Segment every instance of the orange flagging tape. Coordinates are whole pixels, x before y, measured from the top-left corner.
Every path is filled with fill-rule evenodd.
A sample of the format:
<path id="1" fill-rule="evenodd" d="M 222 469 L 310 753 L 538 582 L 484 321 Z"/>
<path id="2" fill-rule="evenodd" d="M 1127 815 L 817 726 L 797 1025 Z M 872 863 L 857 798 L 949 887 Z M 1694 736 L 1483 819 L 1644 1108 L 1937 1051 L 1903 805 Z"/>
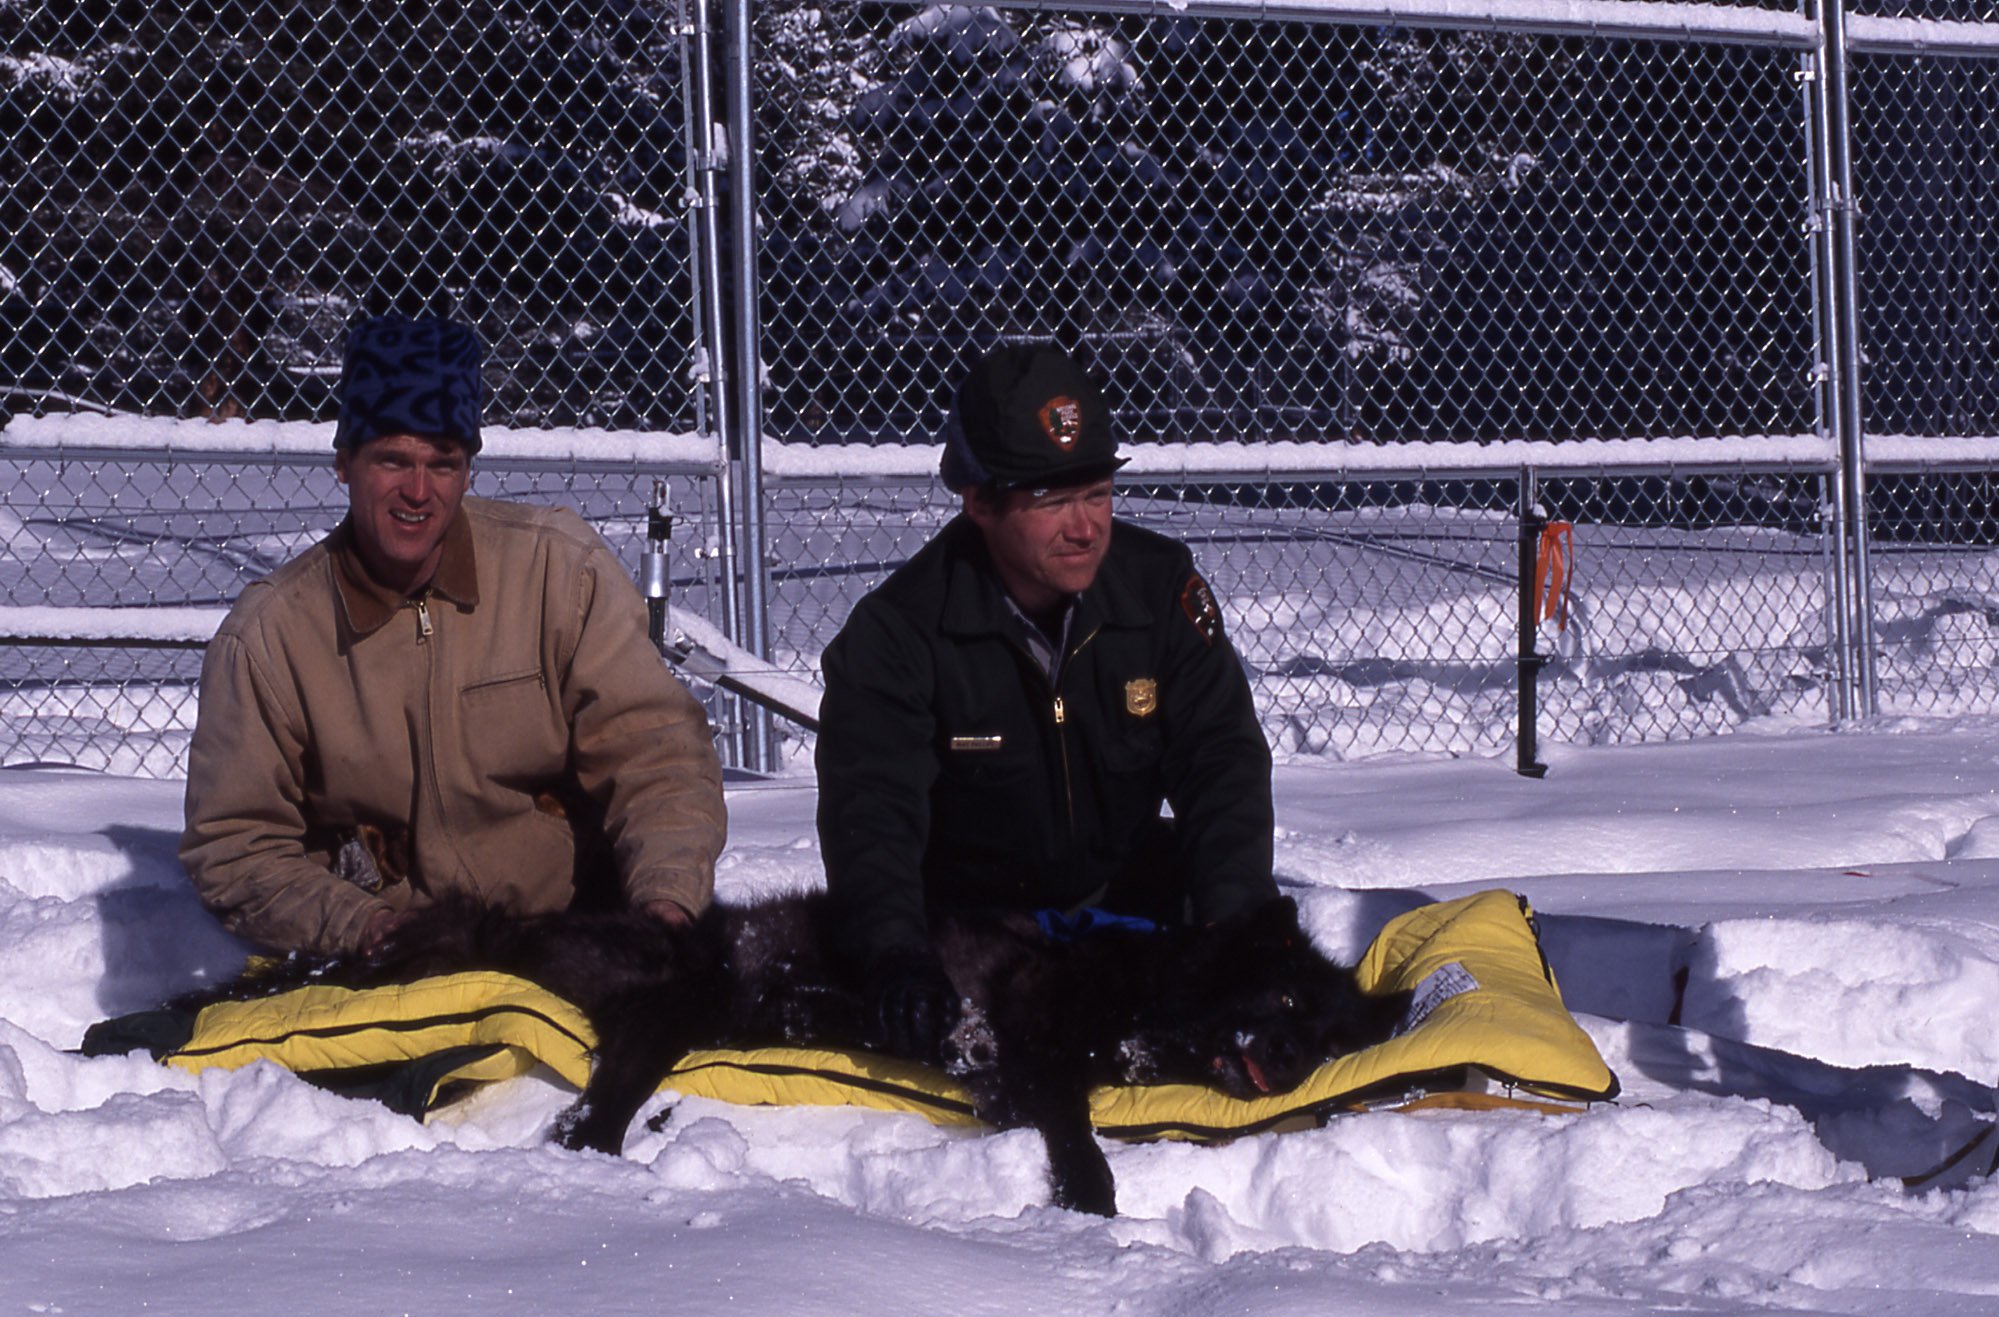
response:
<path id="1" fill-rule="evenodd" d="M 1560 521 L 1548 522 L 1541 532 L 1537 548 L 1535 593 L 1537 622 L 1555 621 L 1558 629 L 1566 629 L 1572 557 L 1572 523 Z"/>

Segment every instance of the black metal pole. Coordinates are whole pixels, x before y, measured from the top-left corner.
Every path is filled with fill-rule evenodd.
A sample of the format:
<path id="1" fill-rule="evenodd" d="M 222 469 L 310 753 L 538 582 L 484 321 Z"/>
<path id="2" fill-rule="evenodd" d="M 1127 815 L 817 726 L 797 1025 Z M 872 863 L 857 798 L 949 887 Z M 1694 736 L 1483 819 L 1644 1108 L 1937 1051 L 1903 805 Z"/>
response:
<path id="1" fill-rule="evenodd" d="M 1539 541 L 1548 520 L 1537 510 L 1531 473 L 1523 472 L 1519 489 L 1518 590 L 1519 606 L 1518 650 L 1517 773 L 1534 778 L 1544 777 L 1548 766 L 1537 759 L 1538 676 L 1547 659 L 1538 652 L 1538 588 L 1537 569 Z"/>

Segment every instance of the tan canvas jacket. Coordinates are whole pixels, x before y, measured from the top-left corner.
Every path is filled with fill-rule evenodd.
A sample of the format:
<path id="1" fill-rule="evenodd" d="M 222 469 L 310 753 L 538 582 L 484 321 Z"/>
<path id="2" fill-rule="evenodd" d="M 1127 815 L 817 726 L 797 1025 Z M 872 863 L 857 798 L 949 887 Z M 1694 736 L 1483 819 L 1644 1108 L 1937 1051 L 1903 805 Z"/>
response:
<path id="1" fill-rule="evenodd" d="M 373 913 L 418 907 L 449 891 L 466 892 L 523 914 L 562 909 L 574 895 L 580 837 L 601 837 L 632 904 L 668 899 L 695 913 L 707 905 L 726 828 L 720 769 L 703 708 L 667 671 L 646 634 L 645 605 L 612 552 L 581 519 L 568 512 L 467 497 L 448 536 L 433 584 L 412 600 L 382 592 L 359 570 L 344 527 L 244 592 L 208 648 L 191 751 L 181 856 L 201 898 L 233 931 L 267 946 L 327 952 L 353 949 Z"/>

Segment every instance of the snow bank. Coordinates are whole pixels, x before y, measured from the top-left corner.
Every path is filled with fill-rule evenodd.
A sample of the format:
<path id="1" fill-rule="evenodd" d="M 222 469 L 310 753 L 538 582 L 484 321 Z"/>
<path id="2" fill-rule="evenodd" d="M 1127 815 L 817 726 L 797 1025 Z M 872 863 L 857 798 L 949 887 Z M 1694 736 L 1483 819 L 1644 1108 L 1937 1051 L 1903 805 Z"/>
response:
<path id="1" fill-rule="evenodd" d="M 1999 1285 L 1999 1191 L 1980 1180 L 1913 1196 L 1893 1180 L 1988 1132 L 1995 1113 L 1993 1047 L 1978 1024 L 1999 991 L 1999 862 L 1982 857 L 1999 819 L 1999 725 L 1969 723 L 1882 735 L 1799 734 L 1630 750 L 1564 750 L 1539 784 L 1485 761 L 1445 760 L 1279 771 L 1280 871 L 1316 939 L 1350 956 L 1391 916 L 1424 900 L 1502 883 L 1534 899 L 1563 989 L 1627 1088 L 1621 1103 L 1570 1113 L 1376 1113 L 1215 1148 L 1173 1143 L 1110 1146 L 1124 1215 L 1106 1223 L 1049 1207 L 1042 1149 L 1033 1133 L 971 1134 L 879 1112 L 738 1108 L 696 1099 L 657 1099 L 619 1159 L 557 1151 L 542 1140 L 572 1093 L 543 1075 L 489 1088 L 425 1125 L 319 1091 L 268 1065 L 188 1077 L 138 1056 L 89 1060 L 67 1053 L 88 1023 L 230 972 L 244 951 L 194 904 L 174 863 L 179 786 L 48 769 L 0 771 L 0 1304 L 73 1312 L 222 1305 L 279 1259 L 288 1285 L 344 1308 L 617 1307 L 670 1300 L 676 1311 L 805 1310 L 1478 1311 L 1526 1302 L 1575 1312 L 1666 1306 L 1916 1313 L 1980 1302 Z M 809 783 L 793 779 L 736 790 L 719 886 L 733 900 L 819 882 Z"/>

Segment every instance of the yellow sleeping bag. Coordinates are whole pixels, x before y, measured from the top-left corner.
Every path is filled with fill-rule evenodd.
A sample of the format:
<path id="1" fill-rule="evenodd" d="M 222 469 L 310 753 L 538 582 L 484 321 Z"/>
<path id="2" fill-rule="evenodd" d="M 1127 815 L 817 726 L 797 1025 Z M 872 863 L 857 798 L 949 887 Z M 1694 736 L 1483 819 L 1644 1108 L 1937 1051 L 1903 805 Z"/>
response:
<path id="1" fill-rule="evenodd" d="M 1316 1121 L 1337 1110 L 1467 1087 L 1478 1075 L 1534 1096 L 1582 1102 L 1615 1097 L 1618 1082 L 1563 1005 L 1524 900 L 1506 891 L 1490 891 L 1409 911 L 1383 928 L 1356 969 L 1363 990 L 1416 994 L 1404 1031 L 1381 1045 L 1332 1061 L 1292 1091 L 1243 1101 L 1198 1084 L 1103 1088 L 1092 1094 L 1092 1117 L 1100 1132 L 1113 1137 L 1217 1139 Z M 193 1015 L 148 1011 L 93 1026 L 82 1050 L 95 1056 L 145 1047 L 166 1063 L 189 1072 L 271 1060 L 338 1091 L 375 1097 L 412 1114 L 427 1113 L 469 1084 L 511 1077 L 542 1063 L 578 1088 L 585 1082 L 594 1035 L 578 1008 L 523 980 L 498 973 L 468 972 L 364 992 L 317 985 L 262 999 L 213 1005 Z M 888 1057 L 804 1047 L 692 1052 L 663 1080 L 662 1089 L 738 1103 L 860 1106 L 915 1113 L 946 1124 L 977 1124 L 966 1089 L 934 1069 Z"/>

